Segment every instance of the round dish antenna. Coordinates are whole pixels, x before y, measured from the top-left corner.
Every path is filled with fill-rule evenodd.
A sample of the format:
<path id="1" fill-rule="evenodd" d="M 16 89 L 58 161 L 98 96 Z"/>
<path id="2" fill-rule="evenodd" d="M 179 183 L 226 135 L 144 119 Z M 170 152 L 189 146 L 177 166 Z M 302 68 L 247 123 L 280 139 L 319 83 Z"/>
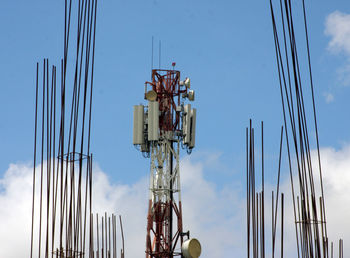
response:
<path id="1" fill-rule="evenodd" d="M 148 101 L 155 101 L 157 97 L 157 93 L 153 90 L 151 90 L 147 92 L 145 96 Z"/>
<path id="2" fill-rule="evenodd" d="M 182 249 L 182 254 L 183 254 L 185 258 L 197 258 L 200 256 L 201 252 L 201 245 L 199 241 L 197 239 L 193 238 L 191 239 L 189 239 L 183 242 L 181 249 Z"/>

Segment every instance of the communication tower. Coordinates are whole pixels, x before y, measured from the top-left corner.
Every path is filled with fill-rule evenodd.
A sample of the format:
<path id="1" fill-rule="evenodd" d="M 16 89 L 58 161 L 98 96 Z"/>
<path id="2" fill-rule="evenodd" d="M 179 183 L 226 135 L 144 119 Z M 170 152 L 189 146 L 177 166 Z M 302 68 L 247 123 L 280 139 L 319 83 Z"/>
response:
<path id="1" fill-rule="evenodd" d="M 179 156 L 181 146 L 190 154 L 195 145 L 196 109 L 192 108 L 190 104 L 184 104 L 187 100 L 194 101 L 195 95 L 194 91 L 190 89 L 190 79 L 180 80 L 180 71 L 173 70 L 153 69 L 150 83 L 146 80 L 144 98 L 148 101 L 148 105 L 134 105 L 133 144 L 139 148 L 143 155 L 151 160 L 150 167 L 150 176 L 149 199 L 147 222 L 146 249 L 146 258 L 170 258 L 177 256 L 188 258 L 196 258 L 200 256 L 201 246 L 197 239 L 189 239 L 189 231 L 183 232 L 181 199 Z M 186 235 L 188 240 L 183 240 Z"/>

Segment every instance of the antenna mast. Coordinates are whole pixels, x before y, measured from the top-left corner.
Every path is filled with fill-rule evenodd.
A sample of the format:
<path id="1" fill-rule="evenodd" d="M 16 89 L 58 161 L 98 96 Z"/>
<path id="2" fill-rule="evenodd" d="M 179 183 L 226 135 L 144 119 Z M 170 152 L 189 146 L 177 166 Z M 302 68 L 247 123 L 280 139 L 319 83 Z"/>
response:
<path id="1" fill-rule="evenodd" d="M 194 147 L 195 140 L 196 109 L 192 109 L 190 104 L 183 104 L 187 100 L 194 101 L 194 91 L 190 89 L 190 78 L 180 81 L 180 72 L 175 70 L 152 69 L 151 82 L 145 82 L 145 98 L 148 102 L 148 106 L 140 105 L 134 106 L 133 144 L 138 147 L 145 157 L 149 157 L 151 161 L 150 166 L 150 180 L 146 243 L 146 258 L 172 257 L 177 256 L 192 258 L 199 257 L 201 250 L 199 241 L 195 239 L 189 239 L 189 231 L 183 233 L 180 181 L 180 168 L 179 164 L 180 146 L 184 146 L 189 154 Z M 172 63 L 173 69 L 176 63 Z M 188 239 L 184 241 L 186 234 Z"/>

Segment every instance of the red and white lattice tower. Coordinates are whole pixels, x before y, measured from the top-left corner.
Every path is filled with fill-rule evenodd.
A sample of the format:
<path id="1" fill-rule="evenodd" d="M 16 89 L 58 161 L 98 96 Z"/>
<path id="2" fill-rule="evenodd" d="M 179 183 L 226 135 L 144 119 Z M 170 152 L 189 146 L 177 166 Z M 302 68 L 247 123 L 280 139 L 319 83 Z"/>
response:
<path id="1" fill-rule="evenodd" d="M 146 243 L 146 258 L 172 257 L 177 256 L 193 258 L 199 257 L 201 250 L 200 243 L 195 239 L 189 239 L 189 231 L 183 233 L 180 183 L 180 170 L 179 161 L 180 147 L 186 148 L 189 154 L 195 145 L 196 109 L 192 109 L 190 104 L 185 104 L 186 100 L 194 101 L 194 91 L 190 89 L 190 78 L 180 81 L 180 71 L 170 70 L 152 69 L 152 82 L 145 82 L 145 98 L 148 102 L 148 106 L 140 105 L 134 106 L 134 117 L 133 144 L 138 147 L 145 157 L 150 157 L 151 161 L 150 168 L 150 180 Z M 188 239 L 184 240 L 185 235 Z"/>

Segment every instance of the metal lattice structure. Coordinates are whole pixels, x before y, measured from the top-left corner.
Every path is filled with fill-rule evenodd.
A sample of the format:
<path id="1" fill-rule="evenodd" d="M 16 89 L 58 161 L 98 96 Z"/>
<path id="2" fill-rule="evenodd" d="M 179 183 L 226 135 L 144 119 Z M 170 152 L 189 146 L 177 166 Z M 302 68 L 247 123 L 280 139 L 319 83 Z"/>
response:
<path id="1" fill-rule="evenodd" d="M 146 250 L 146 257 L 173 257 L 182 255 L 181 247 L 184 241 L 184 236 L 190 233 L 183 233 L 180 176 L 180 147 L 183 146 L 190 153 L 195 144 L 195 135 L 196 109 L 192 109 L 190 104 L 184 104 L 185 99 L 194 100 L 194 92 L 190 89 L 190 81 L 187 77 L 184 81 L 180 81 L 180 72 L 175 70 L 168 70 L 154 69 L 152 72 L 152 82 L 145 82 L 145 99 L 149 101 L 146 109 L 143 105 L 134 106 L 134 145 L 139 146 L 145 157 L 150 157 L 151 162 L 150 167 L 150 177 L 149 200 L 147 223 Z"/>

